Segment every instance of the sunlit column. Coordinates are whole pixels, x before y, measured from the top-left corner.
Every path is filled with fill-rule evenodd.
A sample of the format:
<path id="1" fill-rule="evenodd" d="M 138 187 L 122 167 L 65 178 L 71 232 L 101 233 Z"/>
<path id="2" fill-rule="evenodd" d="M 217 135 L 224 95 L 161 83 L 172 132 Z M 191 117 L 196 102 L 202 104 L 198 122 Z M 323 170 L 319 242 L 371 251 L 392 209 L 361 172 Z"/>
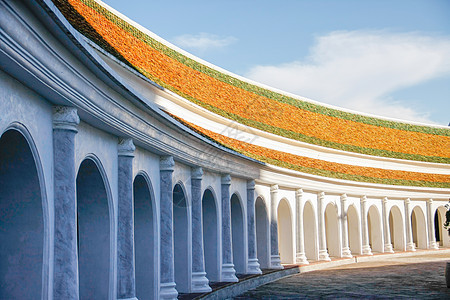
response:
<path id="1" fill-rule="evenodd" d="M 383 223 L 384 243 L 384 252 L 387 253 L 394 253 L 391 241 L 390 233 L 389 216 L 388 212 L 387 211 L 387 206 L 388 198 L 384 197 L 382 201 L 382 211 Z"/>
<path id="2" fill-rule="evenodd" d="M 247 222 L 248 244 L 248 261 L 247 274 L 262 274 L 258 260 L 257 255 L 256 227 L 255 216 L 255 181 L 253 180 L 247 180 Z"/>
<path id="3" fill-rule="evenodd" d="M 427 222 L 428 226 L 429 244 L 429 248 L 432 249 L 439 249 L 438 243 L 436 243 L 435 231 L 435 227 L 433 211 L 432 208 L 433 202 L 432 198 L 427 201 Z"/>
<path id="4" fill-rule="evenodd" d="M 364 196 L 360 199 L 361 214 L 361 218 L 362 236 L 362 254 L 365 255 L 373 255 L 371 249 L 369 242 L 369 237 L 367 219 L 367 198 L 368 197 Z"/>
<path id="5" fill-rule="evenodd" d="M 226 282 L 237 282 L 238 280 L 235 274 L 236 273 L 233 262 L 232 243 L 231 220 L 231 204 L 230 191 L 231 179 L 230 175 L 223 175 L 221 178 L 221 191 L 222 213 L 222 272 L 221 281 Z"/>
<path id="6" fill-rule="evenodd" d="M 348 238 L 348 234 L 347 213 L 347 208 L 346 206 L 347 196 L 348 195 L 344 194 L 340 196 L 341 206 L 341 218 L 342 238 L 342 257 L 347 258 L 351 258 L 352 256 L 349 246 Z"/>
<path id="7" fill-rule="evenodd" d="M 296 192 L 296 264 L 309 264 L 306 257 L 305 253 L 304 244 L 304 240 L 303 217 L 303 209 L 304 205 L 303 194 L 303 190 L 299 188 Z"/>
<path id="8" fill-rule="evenodd" d="M 324 192 L 320 192 L 319 194 L 318 192 L 318 202 L 317 200 L 318 208 L 318 218 L 319 240 L 319 260 L 322 261 L 331 261 L 327 249 L 326 235 L 325 220 L 325 213 L 324 209 L 325 199 L 325 194 Z"/>
<path id="9" fill-rule="evenodd" d="M 277 215 L 278 193 L 278 185 L 272 185 L 270 189 L 271 197 L 270 202 L 271 206 L 270 215 L 270 241 L 271 246 L 270 267 L 272 269 L 283 269 L 283 266 L 281 265 L 281 261 L 279 253 L 278 242 L 278 236 Z"/>
<path id="10" fill-rule="evenodd" d="M 413 242 L 411 222 L 411 215 L 410 202 L 410 198 L 408 198 L 404 201 L 405 207 L 405 217 L 406 237 L 406 250 L 409 251 L 415 251 L 415 246 Z"/>

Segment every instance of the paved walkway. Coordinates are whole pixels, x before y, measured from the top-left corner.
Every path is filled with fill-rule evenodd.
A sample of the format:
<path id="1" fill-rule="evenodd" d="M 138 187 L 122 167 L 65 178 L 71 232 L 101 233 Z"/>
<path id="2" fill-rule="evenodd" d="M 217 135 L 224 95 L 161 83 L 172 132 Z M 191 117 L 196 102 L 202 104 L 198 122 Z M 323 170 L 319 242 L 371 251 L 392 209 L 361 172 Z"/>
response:
<path id="1" fill-rule="evenodd" d="M 450 299 L 450 288 L 446 287 L 444 272 L 445 272 L 446 261 L 450 261 L 449 253 L 437 253 L 435 254 L 388 258 L 377 261 L 362 262 L 316 271 L 297 274 L 259 287 L 234 298 L 235 299 L 355 299 Z"/>

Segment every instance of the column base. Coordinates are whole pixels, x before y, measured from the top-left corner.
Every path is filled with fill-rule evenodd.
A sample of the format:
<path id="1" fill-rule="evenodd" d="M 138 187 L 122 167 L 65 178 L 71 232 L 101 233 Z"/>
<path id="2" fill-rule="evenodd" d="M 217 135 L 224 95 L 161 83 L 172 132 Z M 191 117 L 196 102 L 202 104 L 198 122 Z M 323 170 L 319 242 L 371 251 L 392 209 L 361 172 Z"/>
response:
<path id="1" fill-rule="evenodd" d="M 342 257 L 345 258 L 351 258 L 353 257 L 349 248 L 350 247 L 346 247 L 342 248 Z"/>
<path id="2" fill-rule="evenodd" d="M 434 249 L 435 250 L 439 249 L 439 246 L 437 242 L 433 241 L 434 242 L 430 242 L 430 249 Z"/>
<path id="3" fill-rule="evenodd" d="M 284 268 L 281 264 L 281 260 L 279 255 L 271 255 L 270 260 L 270 269 L 284 269 Z"/>
<path id="4" fill-rule="evenodd" d="M 236 272 L 234 268 L 234 264 L 223 264 L 222 267 L 221 281 L 224 282 L 237 282 L 239 281 L 235 274 L 236 274 Z"/>
<path id="5" fill-rule="evenodd" d="M 178 295 L 178 293 L 176 289 L 175 288 L 176 284 L 173 282 L 169 282 L 171 283 L 162 283 L 160 284 L 160 288 L 159 299 L 177 299 Z"/>
<path id="6" fill-rule="evenodd" d="M 260 265 L 257 258 L 251 258 L 253 259 L 248 259 L 247 275 L 248 274 L 262 274 L 262 272 L 260 268 Z"/>
<path id="7" fill-rule="evenodd" d="M 372 251 L 371 250 L 370 245 L 364 245 L 362 250 L 362 254 L 365 255 L 373 255 Z"/>
<path id="8" fill-rule="evenodd" d="M 416 251 L 415 244 L 411 242 L 409 243 L 407 243 L 406 247 L 406 251 L 412 251 L 412 252 Z"/>
<path id="9" fill-rule="evenodd" d="M 206 277 L 206 272 L 193 272 L 192 275 L 191 288 L 191 292 L 194 293 L 201 293 L 213 291 L 209 285 L 209 281 Z"/>
<path id="10" fill-rule="evenodd" d="M 319 261 L 331 261 L 331 260 L 327 251 L 328 250 L 319 250 Z"/>
<path id="11" fill-rule="evenodd" d="M 297 253 L 296 256 L 296 263 L 298 264 L 302 264 L 302 265 L 306 264 L 310 264 L 309 263 L 306 256 L 305 257 L 305 253 Z"/>
<path id="12" fill-rule="evenodd" d="M 393 249 L 392 244 L 385 244 L 384 247 L 384 252 L 387 253 L 394 253 Z"/>

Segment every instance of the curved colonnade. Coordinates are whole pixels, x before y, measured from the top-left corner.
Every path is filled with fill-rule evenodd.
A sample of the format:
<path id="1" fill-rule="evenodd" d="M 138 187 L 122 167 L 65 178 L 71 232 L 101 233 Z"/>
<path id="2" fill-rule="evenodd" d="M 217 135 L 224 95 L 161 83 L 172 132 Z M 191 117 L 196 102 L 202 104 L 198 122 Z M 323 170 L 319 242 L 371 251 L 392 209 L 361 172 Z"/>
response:
<path id="1" fill-rule="evenodd" d="M 280 142 L 287 150 L 344 162 L 353 161 L 364 168 L 382 164 L 388 170 L 417 171 L 449 176 L 450 164 L 371 156 L 289 141 L 228 121 L 194 105 L 143 77 L 98 47 L 74 29 L 51 1 L 38 1 L 1 1 L 1 30 L 0 112 L 0 197 L 1 245 L 0 298 L 26 298 L 30 295 L 40 295 L 44 299 L 73 299 L 84 298 L 133 299 L 176 298 L 178 294 L 209 292 L 211 282 L 237 282 L 240 275 L 261 273 L 261 269 L 282 269 L 284 264 L 304 264 L 354 256 L 449 247 L 450 243 L 442 226 L 450 190 L 448 181 L 441 187 L 392 185 L 319 176 L 264 163 L 227 147 L 189 125 L 196 120 L 207 129 L 255 145 L 268 142 L 275 149 Z M 181 124 L 172 115 L 184 117 Z"/>

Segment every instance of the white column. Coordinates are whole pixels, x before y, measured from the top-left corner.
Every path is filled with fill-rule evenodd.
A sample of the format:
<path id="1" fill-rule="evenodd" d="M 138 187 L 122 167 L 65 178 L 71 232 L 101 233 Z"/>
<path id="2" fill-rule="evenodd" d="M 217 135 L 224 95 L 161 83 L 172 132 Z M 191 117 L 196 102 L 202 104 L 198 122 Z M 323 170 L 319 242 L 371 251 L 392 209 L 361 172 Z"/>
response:
<path id="1" fill-rule="evenodd" d="M 303 208 L 304 204 L 303 197 L 303 190 L 299 188 L 296 192 L 296 232 L 296 238 L 297 236 L 296 243 L 296 264 L 309 264 L 306 257 L 304 247 L 304 241 L 303 218 Z"/>
<path id="2" fill-rule="evenodd" d="M 173 220 L 173 200 L 172 179 L 175 163 L 172 156 L 164 156 L 160 158 L 160 296 L 159 294 L 160 299 L 177 299 L 178 293 L 175 287 L 174 267 Z"/>
<path id="3" fill-rule="evenodd" d="M 270 268 L 272 269 L 283 269 L 283 266 L 281 265 L 281 261 L 279 253 L 278 242 L 277 214 L 278 192 L 278 185 L 272 185 L 270 190 L 271 194 L 270 205 L 271 203 L 270 220 L 270 239 L 271 245 Z"/>
<path id="4" fill-rule="evenodd" d="M 135 275 L 134 227 L 133 196 L 133 162 L 135 147 L 131 138 L 120 138 L 118 146 L 118 218 L 117 241 L 117 298 L 130 300 L 133 299 L 137 300 L 136 296 Z"/>
<path id="5" fill-rule="evenodd" d="M 231 222 L 231 201 L 230 194 L 231 176 L 227 174 L 221 177 L 221 191 L 222 213 L 222 267 L 221 282 L 238 282 L 238 279 L 235 274 L 236 273 L 233 262 Z"/>
<path id="6" fill-rule="evenodd" d="M 77 237 L 76 182 L 75 145 L 75 137 L 77 133 L 77 127 L 80 121 L 76 108 L 70 107 L 58 106 L 53 109 L 53 157 L 54 211 L 54 262 L 53 295 L 53 299 L 79 299 L 79 294 Z"/>
<path id="7" fill-rule="evenodd" d="M 368 229 L 367 218 L 367 209 L 366 204 L 367 206 L 367 200 L 366 196 L 362 196 L 360 200 L 361 212 L 361 217 L 362 237 L 362 254 L 365 255 L 373 255 L 370 248 L 369 239 Z"/>
<path id="8" fill-rule="evenodd" d="M 192 293 L 202 293 L 211 291 L 208 280 L 206 277 L 204 257 L 203 231 L 202 218 L 202 183 L 203 171 L 201 167 L 191 168 L 191 190 L 192 206 L 191 210 L 192 214 L 192 266 L 191 289 Z"/>
<path id="9" fill-rule="evenodd" d="M 319 261 L 331 261 L 327 249 L 326 237 L 325 218 L 324 204 L 325 200 L 325 193 L 321 191 L 318 195 L 318 218 L 319 240 Z"/>
<path id="10" fill-rule="evenodd" d="M 430 199 L 427 202 L 427 222 L 428 226 L 429 244 L 429 248 L 432 249 L 439 249 L 439 246 L 437 242 L 436 244 L 435 232 L 435 228 L 433 211 L 432 209 L 433 201 L 434 200 Z"/>
<path id="11" fill-rule="evenodd" d="M 348 195 L 344 194 L 340 196 L 341 206 L 341 218 L 342 238 L 342 257 L 345 258 L 351 258 L 352 256 L 349 246 L 348 235 L 347 213 L 346 200 L 347 202 L 347 196 Z"/>
<path id="12" fill-rule="evenodd" d="M 389 216 L 386 205 L 387 205 L 388 199 L 387 197 L 384 197 L 382 201 L 382 211 L 383 223 L 384 243 L 384 252 L 387 253 L 394 253 L 391 241 L 390 233 Z"/>
<path id="13" fill-rule="evenodd" d="M 262 274 L 258 260 L 257 255 L 256 227 L 255 218 L 255 189 L 255 180 L 247 180 L 247 216 L 248 248 L 248 259 L 247 274 Z"/>
<path id="14" fill-rule="evenodd" d="M 411 221 L 410 198 L 407 198 L 404 203 L 405 205 L 405 217 L 406 237 L 406 242 L 407 240 L 406 249 L 408 251 L 415 251 L 415 246 L 413 242 L 412 232 Z"/>

